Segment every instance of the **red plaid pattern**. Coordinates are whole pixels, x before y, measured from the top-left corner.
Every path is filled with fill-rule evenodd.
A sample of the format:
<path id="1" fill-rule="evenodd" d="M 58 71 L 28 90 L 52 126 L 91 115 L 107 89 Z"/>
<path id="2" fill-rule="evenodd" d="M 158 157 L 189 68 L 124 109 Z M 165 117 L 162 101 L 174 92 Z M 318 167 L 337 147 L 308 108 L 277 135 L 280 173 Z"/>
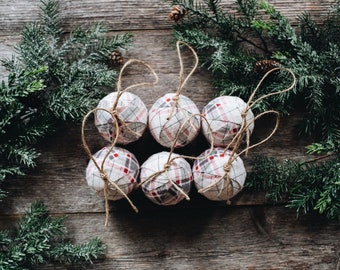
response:
<path id="1" fill-rule="evenodd" d="M 215 182 L 225 175 L 224 166 L 228 161 L 231 154 L 230 150 L 224 153 L 225 150 L 221 148 L 214 148 L 210 155 L 208 156 L 210 149 L 203 152 L 198 158 L 202 158 L 204 159 L 199 159 L 194 162 L 192 170 L 194 179 L 195 186 L 199 190 L 208 186 L 215 183 L 210 189 L 201 194 L 210 200 L 223 201 L 229 200 L 242 190 L 246 177 L 246 170 L 243 163 L 242 159 L 238 157 L 232 162 L 229 174 L 231 181 L 228 188 L 227 185 L 227 180 L 226 178 L 221 181 L 217 183 Z"/>
<path id="2" fill-rule="evenodd" d="M 191 168 L 188 162 L 183 158 L 176 158 L 171 164 L 167 171 L 157 175 L 148 181 L 142 184 L 142 189 L 145 195 L 153 202 L 160 205 L 173 205 L 178 203 L 184 199 L 184 195 L 174 187 L 174 183 L 187 194 L 189 193 L 192 180 Z M 153 174 L 163 170 L 170 154 L 169 152 L 161 152 L 155 154 L 150 157 L 142 164 L 140 177 L 141 183 L 147 179 Z M 171 158 L 178 156 L 177 154 L 172 154 Z"/>
<path id="3" fill-rule="evenodd" d="M 129 151 L 119 147 L 114 147 L 106 159 L 104 165 L 104 172 L 109 179 L 120 187 L 125 194 L 129 194 L 133 190 L 137 183 L 137 179 L 139 174 L 139 170 L 140 166 L 135 156 Z M 101 177 L 99 170 L 91 159 L 88 164 L 86 171 L 86 178 L 88 185 L 94 189 L 100 196 L 104 196 L 103 189 L 104 191 L 104 181 Z M 123 196 L 114 186 L 109 184 L 108 187 L 108 198 L 111 200 L 117 200 L 123 198 Z M 104 158 L 110 149 L 110 147 L 105 147 L 93 155 L 93 156 L 99 166 L 104 162 Z"/>
<path id="4" fill-rule="evenodd" d="M 215 98 L 211 101 L 203 108 L 202 113 L 207 120 L 211 128 L 211 133 L 206 122 L 202 120 L 202 132 L 207 139 L 211 144 L 211 135 L 214 140 L 214 146 L 219 147 L 224 147 L 228 145 L 239 130 L 242 122 L 242 112 L 246 108 L 246 104 L 241 98 L 234 96 L 223 96 Z M 253 121 L 254 115 L 249 108 L 246 118 L 247 122 Z M 252 132 L 254 128 L 254 122 L 249 127 L 250 132 Z"/>
<path id="5" fill-rule="evenodd" d="M 201 125 L 199 116 L 192 117 L 188 122 L 187 119 L 194 114 L 199 114 L 199 111 L 196 105 L 186 96 L 180 95 L 175 107 L 173 109 L 175 93 L 168 93 L 157 100 L 149 110 L 149 121 L 148 121 L 150 132 L 158 143 L 170 149 L 174 142 L 179 129 L 181 128 L 181 131 L 175 147 L 183 147 L 192 141 L 198 135 Z M 186 121 L 186 125 L 182 126 Z"/>
<path id="6" fill-rule="evenodd" d="M 120 131 L 118 139 L 118 144 L 127 144 L 133 142 L 137 140 L 141 137 L 147 126 L 147 120 L 148 114 L 146 106 L 140 98 L 134 94 L 129 92 L 124 92 L 120 97 L 116 108 L 119 118 L 125 123 L 120 125 Z M 114 138 L 116 132 L 114 123 L 115 119 L 107 112 L 102 110 L 95 111 L 95 124 L 99 132 L 106 140 L 111 142 Z M 98 104 L 97 108 L 105 108 L 103 109 L 111 110 L 117 97 L 117 92 L 113 92 L 104 97 Z M 130 132 L 129 129 L 133 131 L 134 132 Z"/>

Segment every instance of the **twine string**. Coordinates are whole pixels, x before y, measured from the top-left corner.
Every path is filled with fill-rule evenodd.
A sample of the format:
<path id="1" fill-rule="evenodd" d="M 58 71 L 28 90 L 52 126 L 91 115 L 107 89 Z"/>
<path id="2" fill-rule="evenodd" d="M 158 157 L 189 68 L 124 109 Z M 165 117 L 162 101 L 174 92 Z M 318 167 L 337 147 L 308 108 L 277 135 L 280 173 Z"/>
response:
<path id="1" fill-rule="evenodd" d="M 117 82 L 117 93 L 118 97 L 119 97 L 126 91 L 136 87 L 150 86 L 154 86 L 158 83 L 159 79 L 158 76 L 152 67 L 148 64 L 141 60 L 135 59 L 129 59 L 123 66 L 120 71 Z M 143 66 L 153 75 L 154 79 L 154 81 L 150 82 L 144 82 L 138 83 L 128 86 L 124 89 L 122 91 L 122 77 L 124 72 L 129 65 L 133 64 L 134 63 L 139 64 Z M 114 110 L 117 106 L 119 98 L 117 98 L 113 106 Z"/>
<path id="2" fill-rule="evenodd" d="M 124 92 L 133 88 L 137 87 L 150 86 L 154 86 L 158 83 L 159 79 L 158 76 L 152 67 L 148 64 L 141 60 L 135 59 L 129 59 L 123 66 L 120 71 L 117 82 L 117 96 L 114 103 L 112 108 L 111 109 L 112 111 L 116 111 L 118 104 L 120 98 Z M 123 74 L 127 67 L 132 64 L 138 64 L 143 66 L 153 75 L 154 79 L 154 81 L 137 83 L 126 87 L 126 88 L 122 90 L 122 78 Z M 113 114 L 115 115 L 114 119 L 124 126 L 128 132 L 132 134 L 137 137 L 141 137 L 142 134 L 138 133 L 133 130 L 128 126 L 128 122 L 122 120 L 119 115 L 118 113 Z"/>
<path id="3" fill-rule="evenodd" d="M 214 182 L 198 191 L 199 193 L 203 193 L 209 190 L 215 186 L 224 179 L 226 179 L 227 196 L 229 199 L 230 188 L 231 186 L 232 195 L 234 187 L 231 181 L 236 182 L 240 186 L 238 182 L 231 178 L 229 173 L 232 166 L 231 164 L 242 154 L 247 154 L 249 150 L 262 144 L 269 140 L 276 132 L 278 128 L 279 124 L 279 117 L 280 115 L 277 111 L 271 110 L 261 113 L 255 117 L 251 121 L 247 121 L 247 112 L 262 100 L 271 96 L 281 94 L 289 91 L 294 88 L 296 82 L 296 78 L 293 72 L 289 69 L 280 67 L 272 69 L 265 74 L 259 82 L 246 104 L 246 108 L 241 112 L 242 120 L 241 125 L 239 130 L 236 135 L 232 138 L 231 142 L 225 147 L 224 154 L 233 146 L 229 156 L 228 160 L 224 166 L 224 174 L 220 177 Z M 256 93 L 268 75 L 277 70 L 284 70 L 289 72 L 293 79 L 293 81 L 291 85 L 285 89 L 267 94 L 262 96 L 258 98 L 253 102 L 252 101 L 254 98 Z M 275 125 L 271 133 L 265 138 L 261 141 L 253 145 L 250 145 L 250 133 L 249 126 L 257 120 L 267 114 L 273 114 L 276 116 L 275 121 Z M 242 143 L 244 136 L 246 136 L 246 148 L 238 153 L 237 154 L 238 150 Z M 228 199 L 227 201 L 228 205 L 231 201 Z"/>
<path id="4" fill-rule="evenodd" d="M 179 59 L 180 63 L 179 85 L 175 95 L 179 95 L 182 89 L 187 82 L 191 76 L 195 71 L 198 65 L 199 60 L 197 54 L 193 48 L 191 46 L 186 43 L 182 41 L 177 41 L 176 46 Z M 195 59 L 195 62 L 193 67 L 184 80 L 184 68 L 182 54 L 181 56 L 180 44 L 182 44 L 189 48 L 193 54 Z"/>
<path id="5" fill-rule="evenodd" d="M 109 225 L 108 224 L 109 211 L 108 196 L 109 184 L 113 186 L 128 202 L 134 211 L 138 213 L 138 209 L 124 191 L 113 181 L 106 174 L 104 169 L 104 165 L 106 160 L 117 143 L 120 131 L 119 125 L 120 123 L 125 124 L 126 128 L 131 132 L 137 133 L 131 130 L 126 124 L 119 116 L 117 110 L 118 101 L 121 96 L 123 92 L 134 87 L 150 85 L 151 86 L 155 85 L 158 81 L 158 77 L 154 70 L 150 66 L 144 62 L 136 59 L 131 59 L 125 63 L 121 70 L 119 74 L 117 85 L 117 97 L 112 108 L 110 110 L 103 108 L 97 108 L 93 109 L 87 113 L 84 117 L 82 122 L 81 135 L 82 143 L 85 151 L 92 161 L 99 172 L 101 178 L 104 182 L 104 188 L 105 212 L 106 216 L 105 221 L 105 226 Z M 109 114 L 114 120 L 114 138 L 108 150 L 105 155 L 101 164 L 98 164 L 91 151 L 86 140 L 85 129 L 86 123 L 91 114 L 101 110 Z M 124 90 L 121 89 L 122 79 L 122 75 L 127 66 L 133 63 L 144 65 L 154 76 L 155 80 L 152 82 L 145 82 L 134 84 L 125 88 Z"/>
<path id="6" fill-rule="evenodd" d="M 91 114 L 97 111 L 101 110 L 105 111 L 114 117 L 114 112 L 103 108 L 95 108 L 87 113 L 83 119 L 82 123 L 81 136 L 83 146 L 86 152 L 98 170 L 101 178 L 104 182 L 104 188 L 105 212 L 106 216 L 105 221 L 105 226 L 109 225 L 108 224 L 109 210 L 108 198 L 108 194 L 109 184 L 113 186 L 129 203 L 135 212 L 139 212 L 137 208 L 130 199 L 124 191 L 113 181 L 107 176 L 104 169 L 104 165 L 106 160 L 115 146 L 118 138 L 119 132 L 119 126 L 117 121 L 115 121 L 116 129 L 115 128 L 116 133 L 114 139 L 106 153 L 101 163 L 99 165 L 94 157 L 90 149 L 86 140 L 85 129 L 86 124 L 87 120 Z"/>
<path id="7" fill-rule="evenodd" d="M 179 80 L 179 84 L 176 92 L 174 97 L 172 99 L 174 102 L 172 106 L 171 110 L 167 119 L 168 121 L 172 116 L 173 114 L 175 109 L 178 105 L 179 96 L 180 96 L 182 89 L 192 75 L 195 71 L 198 65 L 199 60 L 197 54 L 193 48 L 189 45 L 186 43 L 182 41 L 177 41 L 176 44 L 177 52 L 179 60 L 180 65 Z M 193 67 L 186 77 L 184 79 L 184 67 L 183 60 L 180 47 L 181 44 L 185 45 L 186 47 L 190 49 L 190 50 L 194 56 L 195 60 L 194 66 Z"/>

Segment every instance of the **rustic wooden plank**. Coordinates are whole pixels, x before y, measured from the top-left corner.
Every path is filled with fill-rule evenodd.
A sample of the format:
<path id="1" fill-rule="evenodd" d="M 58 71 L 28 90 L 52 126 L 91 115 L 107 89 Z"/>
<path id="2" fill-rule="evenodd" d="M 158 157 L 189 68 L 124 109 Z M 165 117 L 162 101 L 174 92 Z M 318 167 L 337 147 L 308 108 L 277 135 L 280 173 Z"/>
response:
<path id="1" fill-rule="evenodd" d="M 211 208 L 201 209 L 165 209 L 161 211 L 152 211 L 136 215 L 130 212 L 115 212 L 111 214 L 108 228 L 103 225 L 104 218 L 102 213 L 82 214 L 70 214 L 64 223 L 68 229 L 69 237 L 76 243 L 88 240 L 93 237 L 100 237 L 107 247 L 105 260 L 96 261 L 94 265 L 86 266 L 86 269 L 214 269 L 282 270 L 295 269 L 335 270 L 339 261 L 340 233 L 338 224 L 329 222 L 314 215 L 302 216 L 297 220 L 295 212 L 281 207 L 262 207 L 237 207 L 222 209 Z M 47 265 L 35 269 L 80 269 L 57 265 Z M 0 225 L 4 226 L 13 222 L 16 218 L 4 220 L 0 217 Z"/>
<path id="2" fill-rule="evenodd" d="M 168 18 L 168 13 L 170 9 L 170 5 L 164 1 L 140 1 L 108 0 L 93 1 L 89 0 L 73 1 L 59 0 L 62 22 L 63 26 L 66 31 L 70 31 L 76 26 L 88 26 L 94 22 L 102 22 L 111 30 L 116 30 L 159 29 L 169 28 L 170 22 Z M 0 2 L 1 17 L 0 34 L 12 34 L 20 31 L 25 23 L 35 21 L 38 19 L 40 0 L 31 1 L 25 0 L 13 0 L 10 5 L 4 1 Z"/>
<path id="3" fill-rule="evenodd" d="M 172 23 L 168 18 L 168 14 L 171 8 L 171 1 L 155 1 L 149 0 L 143 1 L 133 0 L 129 1 L 121 0 L 101 0 L 97 1 L 85 0 L 60 0 L 61 18 L 66 31 L 71 31 L 76 25 L 89 26 L 91 23 L 101 21 L 111 30 L 115 31 L 124 30 L 169 29 Z M 39 0 L 14 0 L 9 3 L 6 1 L 0 1 L 0 35 L 12 35 L 19 32 L 25 23 L 31 22 L 38 19 L 39 7 Z M 297 15 L 304 11 L 308 11 L 318 21 L 323 18 L 333 0 L 293 1 L 295 0 L 283 1 L 271 0 L 268 2 L 272 4 L 295 24 Z M 223 0 L 221 3 L 225 10 L 233 12 L 235 0 Z"/>

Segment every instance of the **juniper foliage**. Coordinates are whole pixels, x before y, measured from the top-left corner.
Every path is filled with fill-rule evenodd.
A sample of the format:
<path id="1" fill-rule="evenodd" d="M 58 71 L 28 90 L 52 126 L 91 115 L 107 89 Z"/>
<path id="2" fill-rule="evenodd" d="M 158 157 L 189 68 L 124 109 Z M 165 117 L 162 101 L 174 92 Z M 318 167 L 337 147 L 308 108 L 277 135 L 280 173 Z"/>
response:
<path id="1" fill-rule="evenodd" d="M 42 202 L 34 202 L 28 211 L 26 211 L 19 221 L 17 230 L 11 232 L 7 231 L 0 231 L 0 269 L 14 270 L 24 270 L 35 269 L 35 266 L 50 263 L 73 264 L 86 263 L 90 263 L 104 254 L 104 245 L 98 238 L 94 238 L 86 242 L 78 244 L 73 244 L 65 240 L 66 228 L 63 224 L 65 217 L 57 217 L 53 218 L 48 215 L 47 207 Z"/>
<path id="2" fill-rule="evenodd" d="M 264 74 L 256 71 L 256 63 L 262 60 L 274 60 L 284 67 L 291 69 L 297 77 L 296 87 L 288 93 L 263 100 L 253 111 L 258 113 L 272 108 L 286 114 L 293 110 L 303 111 L 304 116 L 297 129 L 297 133 L 304 136 L 313 136 L 318 142 L 307 146 L 307 153 L 320 154 L 326 151 L 336 155 L 335 159 L 322 163 L 316 162 L 306 163 L 289 160 L 281 163 L 274 159 L 262 156 L 254 159 L 253 172 L 247 179 L 248 188 L 267 191 L 268 198 L 273 202 L 286 201 L 289 207 L 296 208 L 298 212 L 318 211 L 330 218 L 339 218 L 340 204 L 339 155 L 340 125 L 340 27 L 340 1 L 335 1 L 321 23 L 317 24 L 309 14 L 304 12 L 298 16 L 298 27 L 293 27 L 288 19 L 266 1 L 246 0 L 238 0 L 232 5 L 226 6 L 219 0 L 172 0 L 172 5 L 179 5 L 187 14 L 173 26 L 175 38 L 186 42 L 197 50 L 202 66 L 211 72 L 214 86 L 218 95 L 235 95 L 247 100 Z M 274 91 L 285 89 L 288 83 L 286 73 L 280 72 L 269 76 L 259 90 L 258 96 Z"/>
<path id="3" fill-rule="evenodd" d="M 106 36 L 107 30 L 100 24 L 96 24 L 87 29 L 77 28 L 69 34 L 65 33 L 62 27 L 58 1 L 52 0 L 41 1 L 41 13 L 38 21 L 24 26 L 21 33 L 21 40 L 15 48 L 15 56 L 9 59 L 3 59 L 2 64 L 8 72 L 8 79 L 0 84 L 0 182 L 10 176 L 23 175 L 26 169 L 35 166 L 35 161 L 39 154 L 35 148 L 37 141 L 53 131 L 63 123 L 70 121 L 78 121 L 90 109 L 97 104 L 98 100 L 105 95 L 106 89 L 114 85 L 117 75 L 117 71 L 109 65 L 109 57 L 112 51 L 130 46 L 132 41 L 131 34 L 127 33 L 110 37 Z M 4 196 L 6 192 L 2 191 L 0 196 Z"/>
<path id="4" fill-rule="evenodd" d="M 334 144 L 329 142 L 326 143 L 316 143 L 307 147 L 309 154 L 321 154 L 314 160 L 301 162 L 293 160 L 287 160 L 280 162 L 274 158 L 262 156 L 258 156 L 252 159 L 252 171 L 247 179 L 246 187 L 252 190 L 262 191 L 266 191 L 266 195 L 269 201 L 276 203 L 279 202 L 285 202 L 288 207 L 296 209 L 297 213 L 301 213 L 305 214 L 312 211 L 316 211 L 328 218 L 340 221 L 340 160 L 339 156 L 340 152 L 339 143 Z M 318 158 L 331 157 L 329 160 L 319 162 Z"/>
<path id="5" fill-rule="evenodd" d="M 257 61 L 265 59 L 279 60 L 280 65 L 291 69 L 297 76 L 297 84 L 295 89 L 286 94 L 275 96 L 263 102 L 254 110 L 258 112 L 274 108 L 286 114 L 295 108 L 304 112 L 304 117 L 298 128 L 298 133 L 302 135 L 316 135 L 320 140 L 329 141 L 336 141 L 340 139 L 340 113 L 338 109 L 340 102 L 340 94 L 339 90 L 340 80 L 339 72 L 340 68 L 340 2 L 336 1 L 321 24 L 317 24 L 309 14 L 305 12 L 298 16 L 298 27 L 293 27 L 287 18 L 266 1 L 244 0 L 237 0 L 234 5 L 226 6 L 222 4 L 220 0 L 173 0 L 172 4 L 181 6 L 188 14 L 174 25 L 174 34 L 176 38 L 188 43 L 196 49 L 199 55 L 202 66 L 210 70 L 213 76 L 213 84 L 216 88 L 219 95 L 236 95 L 247 100 L 263 74 L 254 73 L 254 66 Z M 268 92 L 285 88 L 288 82 L 285 74 L 278 74 L 269 78 L 257 94 L 261 95 Z"/>

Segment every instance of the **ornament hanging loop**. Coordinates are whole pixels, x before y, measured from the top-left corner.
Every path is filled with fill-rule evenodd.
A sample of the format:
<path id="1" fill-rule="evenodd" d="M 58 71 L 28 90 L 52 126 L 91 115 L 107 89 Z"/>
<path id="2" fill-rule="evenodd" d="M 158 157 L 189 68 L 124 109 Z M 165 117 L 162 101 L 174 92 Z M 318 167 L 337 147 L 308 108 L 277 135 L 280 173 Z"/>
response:
<path id="1" fill-rule="evenodd" d="M 189 45 L 186 43 L 182 41 L 177 41 L 176 44 L 177 51 L 179 59 L 180 65 L 179 81 L 179 85 L 176 94 L 176 96 L 179 96 L 182 89 L 187 82 L 191 76 L 195 71 L 198 65 L 199 61 L 197 54 L 193 48 Z M 193 67 L 187 76 L 184 79 L 184 67 L 182 55 L 180 46 L 181 44 L 187 46 L 185 47 L 189 48 L 193 55 L 195 60 L 194 66 Z"/>
<path id="2" fill-rule="evenodd" d="M 83 146 L 86 152 L 97 168 L 104 183 L 104 188 L 105 210 L 106 214 L 105 225 L 106 227 L 108 224 L 109 209 L 108 200 L 108 193 L 109 185 L 113 186 L 129 203 L 135 212 L 139 212 L 137 208 L 130 199 L 124 191 L 113 181 L 105 174 L 104 169 L 104 165 L 110 153 L 113 149 L 118 141 L 120 130 L 119 124 L 123 124 L 125 126 L 126 130 L 140 138 L 140 134 L 138 134 L 134 131 L 129 128 L 126 124 L 119 116 L 117 109 L 119 99 L 124 92 L 132 88 L 136 87 L 149 86 L 155 86 L 158 82 L 158 77 L 154 70 L 146 63 L 140 60 L 135 59 L 131 59 L 125 63 L 121 69 L 118 77 L 117 86 L 117 96 L 115 102 L 110 110 L 103 108 L 96 108 L 87 113 L 83 119 L 82 124 L 82 129 L 81 134 Z M 100 164 L 96 161 L 91 152 L 87 143 L 85 133 L 85 127 L 87 120 L 91 114 L 101 110 L 107 112 L 114 120 L 114 125 L 113 127 L 115 136 L 108 150 Z M 150 82 L 144 82 L 131 85 L 122 90 L 122 78 L 123 74 L 127 67 L 132 64 L 138 64 L 142 65 L 147 68 L 154 78 L 154 81 Z"/>
<path id="3" fill-rule="evenodd" d="M 118 96 L 119 96 L 123 93 L 121 92 L 127 91 L 133 88 L 137 87 L 150 86 L 154 86 L 158 83 L 159 79 L 157 74 L 152 67 L 148 64 L 141 60 L 135 59 L 129 59 L 123 66 L 120 71 L 118 77 L 117 84 L 117 88 Z M 148 82 L 144 82 L 138 83 L 128 86 L 124 89 L 122 91 L 122 78 L 123 74 L 127 67 L 131 65 L 132 64 L 138 64 L 143 66 L 153 75 L 154 79 L 154 81 Z M 112 107 L 114 107 L 117 105 L 115 104 L 116 105 Z"/>
<path id="4" fill-rule="evenodd" d="M 179 80 L 179 84 L 176 92 L 173 98 L 171 99 L 175 102 L 174 103 L 167 119 L 168 120 L 171 118 L 174 112 L 175 108 L 178 104 L 179 97 L 181 93 L 182 89 L 192 75 L 195 71 L 198 65 L 199 61 L 197 54 L 193 48 L 189 45 L 186 43 L 182 41 L 177 41 L 176 43 L 176 47 L 180 65 Z M 184 79 L 184 67 L 182 54 L 180 45 L 184 45 L 188 48 L 189 48 L 193 55 L 195 60 L 194 66 L 193 67 L 187 76 Z"/>
<path id="5" fill-rule="evenodd" d="M 110 153 L 115 146 L 117 142 L 119 134 L 119 126 L 118 121 L 114 121 L 116 126 L 115 131 L 116 131 L 114 139 L 111 144 L 110 147 L 105 155 L 100 165 L 93 156 L 91 151 L 86 140 L 85 129 L 86 124 L 87 120 L 91 114 L 97 111 L 102 110 L 108 112 L 112 117 L 116 117 L 113 111 L 102 108 L 95 108 L 87 113 L 84 117 L 82 122 L 81 135 L 82 143 L 85 151 L 94 164 L 98 170 L 100 174 L 100 176 L 104 183 L 104 190 L 105 212 L 106 216 L 105 221 L 105 226 L 108 226 L 109 209 L 108 198 L 108 188 L 110 183 L 126 200 L 127 200 L 134 211 L 138 213 L 138 209 L 133 203 L 124 191 L 114 182 L 107 176 L 104 170 L 104 164 Z"/>
<path id="6" fill-rule="evenodd" d="M 249 150 L 262 144 L 269 140 L 276 132 L 279 126 L 279 122 L 280 116 L 279 112 L 272 110 L 266 111 L 258 115 L 253 119 L 251 121 L 247 121 L 247 112 L 262 100 L 271 96 L 280 94 L 285 93 L 291 90 L 295 87 L 296 83 L 296 78 L 294 74 L 290 69 L 284 68 L 278 67 L 280 68 L 275 68 L 267 72 L 262 78 L 255 89 L 252 93 L 247 103 L 246 102 L 246 107 L 241 114 L 242 118 L 241 127 L 237 133 L 226 147 L 223 153 L 226 153 L 231 147 L 232 149 L 228 160 L 224 166 L 224 174 L 216 181 L 198 191 L 199 193 L 203 193 L 209 190 L 215 186 L 221 181 L 226 179 L 227 195 L 229 192 L 229 188 L 233 189 L 234 187 L 231 183 L 232 181 L 239 185 L 239 183 L 230 178 L 229 172 L 232 166 L 232 164 L 239 156 L 243 154 L 247 154 Z M 290 86 L 283 90 L 278 91 L 266 94 L 253 101 L 256 93 L 262 84 L 269 74 L 278 70 L 283 70 L 289 72 L 293 79 L 293 81 Z M 250 133 L 249 128 L 256 120 L 267 114 L 275 114 L 275 125 L 272 131 L 266 138 L 259 142 L 253 145 L 250 145 Z M 238 151 L 240 147 L 245 136 L 246 136 L 246 148 L 239 152 Z"/>

